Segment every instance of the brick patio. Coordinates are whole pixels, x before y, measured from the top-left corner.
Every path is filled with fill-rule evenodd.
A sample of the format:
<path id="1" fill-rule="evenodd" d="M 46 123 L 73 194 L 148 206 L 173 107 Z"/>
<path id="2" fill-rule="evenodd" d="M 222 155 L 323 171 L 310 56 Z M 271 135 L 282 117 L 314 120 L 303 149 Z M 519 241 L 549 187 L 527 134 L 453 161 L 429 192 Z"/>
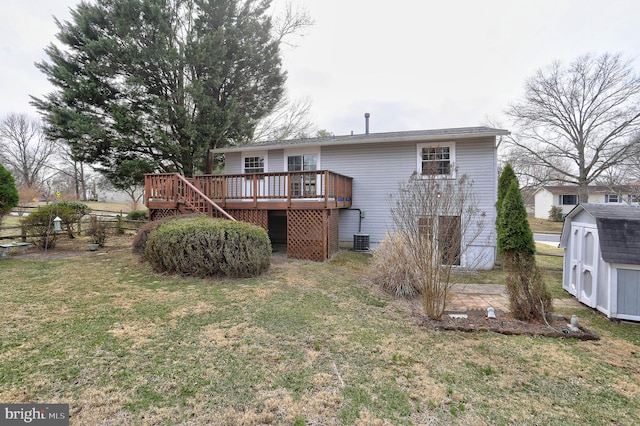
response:
<path id="1" fill-rule="evenodd" d="M 447 306 L 447 309 L 451 311 L 481 310 L 486 311 L 488 307 L 492 307 L 498 312 L 509 312 L 509 304 L 505 286 L 501 284 L 457 284 L 453 286 Z M 555 308 L 577 308 L 584 307 L 574 298 L 567 298 L 565 299 L 554 299 L 553 304 Z"/>

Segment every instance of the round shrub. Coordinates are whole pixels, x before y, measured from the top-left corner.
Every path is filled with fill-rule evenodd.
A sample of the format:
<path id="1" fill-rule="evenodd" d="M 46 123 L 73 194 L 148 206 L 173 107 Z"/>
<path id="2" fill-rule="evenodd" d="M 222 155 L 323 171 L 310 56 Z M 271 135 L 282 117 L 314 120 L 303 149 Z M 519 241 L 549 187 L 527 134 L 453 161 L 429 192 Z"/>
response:
<path id="1" fill-rule="evenodd" d="M 270 264 L 271 246 L 267 233 L 263 228 L 252 224 L 221 219 L 216 219 L 205 216 L 185 218 L 181 217 L 164 223 L 149 234 L 145 250 L 145 257 L 156 271 L 161 272 L 177 273 L 201 277 L 212 276 L 249 277 L 258 275 L 268 269 Z"/>
<path id="2" fill-rule="evenodd" d="M 163 224 L 169 221 L 175 220 L 179 218 L 199 217 L 199 214 L 189 214 L 191 215 L 173 216 L 145 223 L 146 224 L 141 225 L 133 239 L 132 248 L 132 252 L 140 257 L 146 261 L 145 250 L 148 238 L 150 233 L 161 226 Z"/>
<path id="3" fill-rule="evenodd" d="M 133 240 L 132 245 L 132 252 L 146 259 L 145 254 L 145 250 L 149 235 L 152 231 L 158 228 L 163 222 L 159 220 L 146 223 L 139 228 Z"/>

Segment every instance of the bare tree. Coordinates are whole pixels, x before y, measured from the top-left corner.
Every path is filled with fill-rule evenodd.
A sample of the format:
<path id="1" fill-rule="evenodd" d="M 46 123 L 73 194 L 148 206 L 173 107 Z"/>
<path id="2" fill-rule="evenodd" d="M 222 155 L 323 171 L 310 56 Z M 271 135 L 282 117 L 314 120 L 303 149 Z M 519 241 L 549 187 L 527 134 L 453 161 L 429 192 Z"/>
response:
<path id="1" fill-rule="evenodd" d="M 569 170 L 572 166 L 566 159 L 557 157 L 548 159 L 548 161 L 553 163 L 554 167 L 541 162 L 534 158 L 524 149 L 517 146 L 508 145 L 514 140 L 512 136 L 505 137 L 506 145 L 502 158 L 503 162 L 511 164 L 514 169 L 523 190 L 538 188 L 543 185 L 548 185 L 559 184 L 563 182 L 566 175 L 557 170 Z"/>
<path id="2" fill-rule="evenodd" d="M 620 202 L 628 204 L 640 204 L 640 153 L 638 154 L 629 156 L 625 162 L 615 167 L 609 169 L 601 175 L 597 182 L 598 185 L 606 186 L 611 194 L 617 194 L 620 198 Z"/>
<path id="3" fill-rule="evenodd" d="M 101 190 L 106 191 L 121 191 L 125 193 L 130 199 L 133 210 L 137 210 L 142 201 L 144 194 L 144 185 L 140 185 L 135 183 L 136 182 L 131 181 L 129 185 L 121 185 L 118 187 L 114 186 L 106 177 L 103 176 L 95 181 L 94 182 L 94 186 Z M 96 189 L 93 191 L 97 193 Z"/>
<path id="4" fill-rule="evenodd" d="M 52 167 L 60 174 L 65 175 L 71 182 L 75 196 L 78 200 L 87 201 L 87 183 L 88 177 L 86 172 L 85 174 L 85 163 L 77 159 L 77 157 L 73 154 L 71 146 L 63 141 L 58 141 L 57 143 L 60 165 Z"/>
<path id="5" fill-rule="evenodd" d="M 316 129 L 310 118 L 311 101 L 308 97 L 292 101 L 285 95 L 278 103 L 270 115 L 261 120 L 254 133 L 253 140 L 278 140 L 302 137 L 307 137 Z"/>
<path id="6" fill-rule="evenodd" d="M 2 148 L 0 152 L 0 160 L 7 166 L 14 171 L 18 185 L 25 185 L 30 188 L 39 185 L 44 178 L 43 173 L 53 165 L 56 152 L 56 144 L 45 137 L 40 122 L 36 120 L 28 118 L 26 114 L 17 114 L 13 113 L 5 117 L 0 123 L 0 144 Z"/>
<path id="7" fill-rule="evenodd" d="M 542 167 L 557 174 L 556 178 L 562 182 L 578 185 L 580 202 L 588 202 L 588 186 L 608 169 L 621 163 L 636 149 L 633 136 L 640 128 L 640 78 L 633 73 L 631 63 L 620 55 L 607 53 L 600 56 L 588 55 L 581 56 L 565 67 L 558 61 L 546 69 L 540 70 L 527 82 L 524 97 L 510 107 L 507 113 L 514 119 L 517 128 L 508 142 L 518 149 L 518 155 L 528 159 L 532 167 Z"/>
<path id="8" fill-rule="evenodd" d="M 273 18 L 275 36 L 279 43 L 291 47 L 297 47 L 294 43 L 289 40 L 291 36 L 296 35 L 300 37 L 304 36 L 304 30 L 313 25 L 314 22 L 311 18 L 306 9 L 298 7 L 294 9 L 292 2 L 288 1 L 284 6 L 282 11 Z"/>
<path id="9" fill-rule="evenodd" d="M 277 140 L 301 137 L 306 137 L 315 131 L 315 127 L 310 118 L 311 104 L 310 98 L 306 97 L 293 100 L 285 94 L 276 105 L 268 116 L 261 119 L 254 131 L 253 140 Z M 276 8 L 273 13 L 274 33 L 279 44 L 293 48 L 298 46 L 290 40 L 293 36 L 303 37 L 306 29 L 312 26 L 314 22 L 311 18 L 306 9 L 299 7 L 294 8 L 291 1 L 287 1 L 281 8 Z"/>
<path id="10" fill-rule="evenodd" d="M 433 319 L 440 319 L 445 310 L 449 293 L 457 278 L 453 271 L 456 266 L 466 269 L 475 269 L 484 261 L 481 253 L 473 250 L 484 232 L 486 224 L 486 214 L 480 210 L 473 189 L 473 183 L 465 174 L 455 179 L 441 179 L 433 175 L 421 175 L 415 174 L 405 183 L 400 184 L 399 189 L 390 199 L 391 214 L 395 225 L 395 235 L 403 252 L 400 257 L 404 263 L 413 269 L 409 274 L 422 298 L 422 303 L 426 314 Z"/>

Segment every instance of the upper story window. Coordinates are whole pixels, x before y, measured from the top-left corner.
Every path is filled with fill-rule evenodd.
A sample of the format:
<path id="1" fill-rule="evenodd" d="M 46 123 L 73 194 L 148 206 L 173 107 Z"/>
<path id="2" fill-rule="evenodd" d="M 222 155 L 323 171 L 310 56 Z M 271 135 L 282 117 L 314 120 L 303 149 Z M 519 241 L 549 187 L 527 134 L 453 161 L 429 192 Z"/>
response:
<path id="1" fill-rule="evenodd" d="M 640 194 L 629 194 L 628 197 L 628 202 L 631 203 L 640 203 Z"/>
<path id="2" fill-rule="evenodd" d="M 620 196 L 616 194 L 606 194 L 605 197 L 605 203 L 618 203 L 622 202 L 622 200 Z"/>
<path id="3" fill-rule="evenodd" d="M 562 205 L 577 205 L 578 203 L 578 199 L 577 195 L 573 194 L 574 195 L 560 195 L 559 198 L 559 204 Z"/>
<path id="4" fill-rule="evenodd" d="M 438 143 L 418 144 L 418 160 L 417 169 L 421 175 L 440 176 L 454 176 L 455 150 L 455 143 L 449 142 L 447 143 Z"/>
<path id="5" fill-rule="evenodd" d="M 265 165 L 264 156 L 245 156 L 244 159 L 244 173 L 265 173 Z"/>

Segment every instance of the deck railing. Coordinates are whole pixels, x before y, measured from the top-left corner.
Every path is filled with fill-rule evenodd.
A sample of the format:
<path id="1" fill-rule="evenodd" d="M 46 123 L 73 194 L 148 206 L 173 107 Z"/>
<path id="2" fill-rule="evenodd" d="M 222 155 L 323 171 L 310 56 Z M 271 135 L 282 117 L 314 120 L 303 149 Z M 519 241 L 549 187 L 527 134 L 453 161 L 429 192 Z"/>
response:
<path id="1" fill-rule="evenodd" d="M 148 207 L 150 200 L 157 200 L 163 202 L 179 202 L 183 203 L 196 211 L 212 216 L 236 220 L 197 188 L 189 180 L 178 174 L 147 174 L 145 177 L 145 202 Z"/>
<path id="2" fill-rule="evenodd" d="M 289 206 L 298 201 L 308 201 L 323 202 L 326 208 L 338 208 L 350 205 L 352 196 L 352 178 L 327 170 L 314 171 L 284 172 L 246 174 L 200 175 L 186 179 L 192 184 L 193 188 L 197 190 L 218 205 L 223 206 L 231 202 L 249 202 L 255 207 L 258 203 L 279 202 L 285 203 Z M 147 174 L 146 179 L 146 194 L 147 206 L 149 200 L 162 201 L 182 201 L 186 188 L 182 182 L 185 178 L 179 179 L 173 174 Z"/>

